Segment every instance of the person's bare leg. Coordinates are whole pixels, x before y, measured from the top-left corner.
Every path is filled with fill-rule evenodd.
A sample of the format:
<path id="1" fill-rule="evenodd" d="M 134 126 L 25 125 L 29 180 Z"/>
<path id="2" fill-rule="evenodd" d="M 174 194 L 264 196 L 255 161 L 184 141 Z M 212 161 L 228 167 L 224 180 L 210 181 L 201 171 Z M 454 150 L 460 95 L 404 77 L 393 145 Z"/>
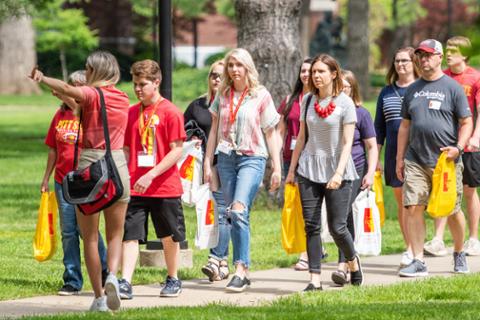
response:
<path id="1" fill-rule="evenodd" d="M 445 229 L 447 224 L 447 218 L 436 218 L 435 220 L 434 218 L 434 223 L 435 233 L 434 238 L 436 238 L 443 241 Z"/>
<path id="2" fill-rule="evenodd" d="M 102 268 L 98 250 L 98 237 L 99 217 L 99 213 L 89 215 L 85 215 L 77 209 L 76 211 L 77 221 L 83 241 L 84 247 L 84 254 L 85 262 L 95 298 L 99 298 L 103 295 L 102 284 Z"/>
<path id="3" fill-rule="evenodd" d="M 425 206 L 416 205 L 407 207 L 405 211 L 406 215 L 406 224 L 408 233 L 408 237 L 411 243 L 413 255 L 416 259 L 423 261 L 423 249 L 425 238 L 425 221 L 423 216 L 425 208 Z"/>
<path id="4" fill-rule="evenodd" d="M 452 236 L 454 243 L 454 252 L 460 253 L 459 252 L 463 251 L 464 240 L 465 236 L 465 216 L 461 210 L 456 213 L 449 216 L 448 219 L 448 223 Z"/>
<path id="5" fill-rule="evenodd" d="M 478 231 L 480 215 L 480 200 L 476 188 L 472 188 L 464 185 L 464 195 L 466 202 L 468 216 L 469 232 L 469 238 L 478 240 Z"/>
<path id="6" fill-rule="evenodd" d="M 400 187 L 398 188 L 393 188 L 394 194 L 397 204 L 397 214 L 398 220 L 404 241 L 406 247 L 406 251 L 410 253 L 412 253 L 411 243 L 409 242 L 406 220 L 406 210 L 403 205 L 403 201 L 402 188 Z"/>
<path id="7" fill-rule="evenodd" d="M 171 236 L 160 239 L 163 245 L 166 265 L 167 265 L 167 272 L 169 276 L 174 278 L 178 278 L 177 274 L 179 262 L 180 246 L 178 242 L 174 242 Z"/>
<path id="8" fill-rule="evenodd" d="M 138 240 L 128 240 L 123 242 L 122 247 L 122 278 L 132 284 L 132 278 L 136 267 L 136 263 L 138 259 L 139 253 L 139 244 Z"/>
<path id="9" fill-rule="evenodd" d="M 105 225 L 107 244 L 107 262 L 110 272 L 115 275 L 117 274 L 122 257 L 122 244 L 126 211 L 128 204 L 123 202 L 116 202 L 115 204 L 108 208 L 104 210 L 105 221 Z"/>

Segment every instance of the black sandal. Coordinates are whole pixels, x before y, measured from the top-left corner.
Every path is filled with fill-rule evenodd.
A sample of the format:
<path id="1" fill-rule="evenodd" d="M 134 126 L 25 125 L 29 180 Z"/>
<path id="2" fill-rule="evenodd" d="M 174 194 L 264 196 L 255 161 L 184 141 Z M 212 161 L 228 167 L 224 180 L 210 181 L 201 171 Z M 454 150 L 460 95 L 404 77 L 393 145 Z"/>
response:
<path id="1" fill-rule="evenodd" d="M 357 259 L 358 270 L 356 271 L 350 271 L 350 283 L 355 286 L 359 286 L 363 284 L 363 273 L 359 256 L 357 255 L 356 254 L 355 259 Z"/>
<path id="2" fill-rule="evenodd" d="M 338 285 L 343 286 L 347 283 L 347 273 L 342 270 L 337 270 L 332 273 L 331 278 L 334 283 Z"/>

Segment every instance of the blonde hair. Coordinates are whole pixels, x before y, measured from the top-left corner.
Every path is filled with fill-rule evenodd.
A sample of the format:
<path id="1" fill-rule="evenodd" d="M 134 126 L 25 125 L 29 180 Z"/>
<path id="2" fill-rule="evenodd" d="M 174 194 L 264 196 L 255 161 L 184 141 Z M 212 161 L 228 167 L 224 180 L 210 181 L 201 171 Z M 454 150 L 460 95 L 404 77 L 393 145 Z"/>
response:
<path id="1" fill-rule="evenodd" d="M 87 84 L 93 86 L 102 86 L 115 85 L 119 81 L 120 77 L 120 72 L 118 63 L 115 57 L 110 53 L 106 51 L 96 51 L 87 56 L 86 67 L 91 70 L 87 79 Z"/>
<path id="2" fill-rule="evenodd" d="M 86 85 L 87 81 L 86 80 L 86 74 L 85 70 L 77 70 L 70 74 L 68 78 L 68 83 L 75 86 L 79 86 Z"/>
<path id="3" fill-rule="evenodd" d="M 151 81 L 160 80 L 160 83 L 162 79 L 161 70 L 157 62 L 149 59 L 145 59 L 147 60 L 143 60 L 135 62 L 132 66 L 130 72 L 132 76 L 141 77 L 143 77 Z"/>
<path id="4" fill-rule="evenodd" d="M 233 83 L 233 82 L 228 73 L 228 64 L 231 57 L 236 59 L 245 67 L 246 71 L 247 84 L 248 88 L 248 93 L 251 95 L 255 95 L 256 92 L 261 86 L 258 79 L 259 78 L 258 71 L 257 71 L 252 57 L 249 52 L 245 49 L 241 48 L 237 48 L 228 52 L 224 59 L 225 70 L 224 68 L 223 78 L 219 88 L 219 91 L 225 94 L 229 90 Z"/>
<path id="5" fill-rule="evenodd" d="M 448 39 L 446 45 L 449 46 L 457 47 L 459 50 L 462 56 L 466 57 L 465 61 L 468 62 L 469 59 L 471 54 L 471 49 L 472 45 L 470 39 L 466 37 L 462 36 L 455 36 L 453 37 Z"/>
<path id="6" fill-rule="evenodd" d="M 222 60 L 218 60 L 213 63 L 212 64 L 209 70 L 208 77 L 207 76 L 208 86 L 208 90 L 206 94 L 207 102 L 210 101 L 215 94 L 211 85 L 210 77 L 213 71 L 217 66 L 221 66 L 224 67 L 225 65 L 224 61 Z"/>

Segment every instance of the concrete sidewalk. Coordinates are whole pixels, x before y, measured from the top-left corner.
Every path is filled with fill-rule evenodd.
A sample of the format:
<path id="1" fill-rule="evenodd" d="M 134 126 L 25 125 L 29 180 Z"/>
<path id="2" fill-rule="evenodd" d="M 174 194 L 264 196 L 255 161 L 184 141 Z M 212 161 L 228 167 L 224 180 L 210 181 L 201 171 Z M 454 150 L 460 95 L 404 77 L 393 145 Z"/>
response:
<path id="1" fill-rule="evenodd" d="M 215 302 L 245 306 L 256 306 L 283 296 L 295 293 L 304 289 L 308 283 L 309 277 L 308 272 L 300 272 L 284 268 L 252 272 L 250 276 L 252 281 L 251 287 L 244 292 L 238 294 L 228 293 L 224 290 L 227 280 L 210 284 L 207 279 L 188 280 L 183 282 L 183 291 L 178 298 L 159 298 L 160 284 L 133 286 L 134 300 L 122 300 L 122 308 L 180 306 L 197 306 Z M 80 296 L 61 297 L 56 295 L 52 296 L 44 296 L 0 302 L 0 318 L 16 318 L 27 315 L 56 314 L 67 312 L 87 311 L 93 299 L 93 292 L 82 292 Z M 397 270 L 401 255 L 390 255 L 384 256 L 363 258 L 362 263 L 365 273 L 364 285 L 386 285 L 406 281 L 413 281 L 414 279 L 398 277 Z M 426 260 L 430 276 L 453 276 L 453 259 L 451 253 L 446 257 L 427 257 Z M 322 265 L 322 280 L 324 290 L 339 290 L 330 279 L 331 272 L 335 270 L 337 264 L 327 263 Z M 471 272 L 480 272 L 480 257 L 467 257 L 469 267 Z"/>

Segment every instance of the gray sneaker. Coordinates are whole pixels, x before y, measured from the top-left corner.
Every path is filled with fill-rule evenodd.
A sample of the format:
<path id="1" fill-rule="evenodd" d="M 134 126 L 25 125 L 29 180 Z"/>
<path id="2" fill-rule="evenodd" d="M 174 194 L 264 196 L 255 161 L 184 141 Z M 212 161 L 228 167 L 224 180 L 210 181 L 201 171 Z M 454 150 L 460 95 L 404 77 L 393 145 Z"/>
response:
<path id="1" fill-rule="evenodd" d="M 120 300 L 120 296 L 118 280 L 114 274 L 110 273 L 107 277 L 105 285 L 105 287 L 106 303 L 109 309 L 112 310 L 118 310 L 120 307 L 121 302 Z"/>
<path id="2" fill-rule="evenodd" d="M 458 253 L 456 252 L 453 253 L 454 263 L 454 273 L 458 273 L 463 274 L 469 273 L 469 270 L 466 259 L 466 253 L 463 251 Z"/>
<path id="3" fill-rule="evenodd" d="M 161 289 L 160 296 L 161 297 L 178 297 L 182 290 L 182 284 L 180 280 L 169 276 L 167 276 L 165 286 Z"/>
<path id="4" fill-rule="evenodd" d="M 428 276 L 428 273 L 427 268 L 425 263 L 417 259 L 413 259 L 412 263 L 405 267 L 400 269 L 398 273 L 400 277 L 423 277 Z"/>

